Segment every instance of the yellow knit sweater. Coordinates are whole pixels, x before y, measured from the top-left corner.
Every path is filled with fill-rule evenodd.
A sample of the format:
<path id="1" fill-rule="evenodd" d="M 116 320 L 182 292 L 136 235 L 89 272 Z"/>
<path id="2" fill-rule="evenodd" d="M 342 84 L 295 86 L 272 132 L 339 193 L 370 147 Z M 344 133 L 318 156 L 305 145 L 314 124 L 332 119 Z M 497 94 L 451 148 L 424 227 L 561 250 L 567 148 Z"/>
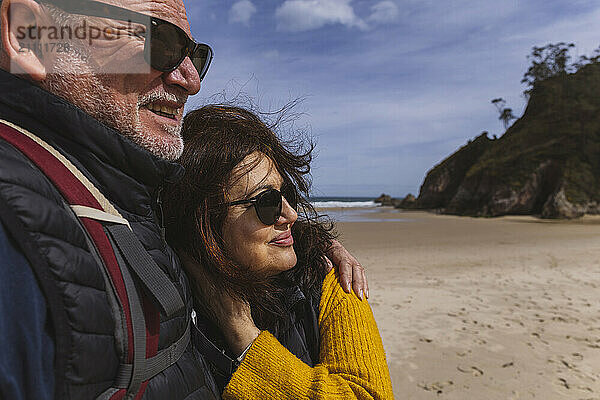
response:
<path id="1" fill-rule="evenodd" d="M 368 302 L 359 300 L 355 295 L 345 293 L 340 285 L 337 273 L 333 271 L 327 275 L 323 285 L 318 323 L 320 331 L 320 353 L 318 365 L 312 368 L 308 366 L 292 354 L 284 347 L 267 331 L 263 331 L 254 342 L 238 369 L 225 389 L 223 395 L 225 400 L 340 399 L 393 399 L 392 387 L 381 338 Z"/>

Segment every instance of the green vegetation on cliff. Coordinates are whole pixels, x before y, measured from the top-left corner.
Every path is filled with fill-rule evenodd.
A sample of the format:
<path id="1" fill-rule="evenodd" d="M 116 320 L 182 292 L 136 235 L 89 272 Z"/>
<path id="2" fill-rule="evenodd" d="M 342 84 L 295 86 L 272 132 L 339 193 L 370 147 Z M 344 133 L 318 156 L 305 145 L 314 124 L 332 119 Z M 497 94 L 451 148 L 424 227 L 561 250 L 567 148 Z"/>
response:
<path id="1" fill-rule="evenodd" d="M 600 64 L 597 57 L 571 67 L 574 72 L 568 73 L 565 62 L 555 75 L 536 80 L 530 76 L 529 101 L 524 115 L 514 123 L 499 140 L 490 140 L 484 134 L 466 145 L 429 172 L 422 186 L 417 205 L 422 208 L 434 208 L 453 214 L 483 216 L 496 216 L 510 214 L 534 214 L 546 217 L 576 217 L 588 213 L 600 214 Z M 564 60 L 564 53 L 557 50 L 559 45 L 573 47 L 569 45 L 559 44 L 550 48 Z M 545 48 L 534 48 L 543 56 Z"/>

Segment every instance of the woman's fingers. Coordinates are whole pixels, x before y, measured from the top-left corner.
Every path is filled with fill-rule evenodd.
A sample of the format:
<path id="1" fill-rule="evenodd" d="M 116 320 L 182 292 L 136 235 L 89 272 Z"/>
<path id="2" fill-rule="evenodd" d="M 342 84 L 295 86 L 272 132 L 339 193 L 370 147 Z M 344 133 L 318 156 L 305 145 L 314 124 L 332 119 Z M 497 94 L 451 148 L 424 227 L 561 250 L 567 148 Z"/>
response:
<path id="1" fill-rule="evenodd" d="M 346 293 L 351 293 L 351 284 L 353 280 L 353 269 L 351 264 L 346 261 L 342 261 L 339 265 L 340 282 L 343 288 Z"/>
<path id="2" fill-rule="evenodd" d="M 329 273 L 333 268 L 333 264 L 331 260 L 327 257 L 325 257 L 325 260 L 327 264 L 327 272 Z"/>
<path id="3" fill-rule="evenodd" d="M 366 275 L 362 266 L 337 240 L 334 240 L 328 256 L 336 267 L 338 268 L 340 276 L 340 282 L 344 290 L 349 294 L 353 288 L 357 296 L 362 299 L 368 292 L 368 284 L 366 279 Z"/>
<path id="4" fill-rule="evenodd" d="M 366 270 L 363 268 L 362 270 L 363 280 L 365 288 L 365 296 L 368 300 L 369 296 L 369 287 L 367 278 L 366 274 Z"/>
<path id="5" fill-rule="evenodd" d="M 353 287 L 355 294 L 362 300 L 366 292 L 366 281 L 363 267 L 356 261 L 352 266 L 353 276 L 352 274 Z"/>

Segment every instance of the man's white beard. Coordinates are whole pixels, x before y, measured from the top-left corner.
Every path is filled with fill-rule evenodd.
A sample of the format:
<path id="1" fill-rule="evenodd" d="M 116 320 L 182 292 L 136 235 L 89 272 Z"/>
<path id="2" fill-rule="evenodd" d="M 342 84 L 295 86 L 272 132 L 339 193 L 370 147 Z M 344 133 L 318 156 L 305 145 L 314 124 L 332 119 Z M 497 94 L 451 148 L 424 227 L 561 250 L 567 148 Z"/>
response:
<path id="1" fill-rule="evenodd" d="M 127 104 L 124 100 L 119 101 L 112 96 L 106 84 L 99 75 L 93 73 L 91 66 L 70 52 L 60 54 L 52 70 L 41 84 L 43 88 L 64 98 L 104 124 L 115 129 L 130 140 L 148 151 L 157 157 L 171 161 L 177 160 L 183 152 L 183 140 L 181 134 L 181 126 L 164 126 L 165 134 L 148 134 L 143 127 L 140 118 L 140 105 L 143 99 L 138 100 L 138 104 Z"/>

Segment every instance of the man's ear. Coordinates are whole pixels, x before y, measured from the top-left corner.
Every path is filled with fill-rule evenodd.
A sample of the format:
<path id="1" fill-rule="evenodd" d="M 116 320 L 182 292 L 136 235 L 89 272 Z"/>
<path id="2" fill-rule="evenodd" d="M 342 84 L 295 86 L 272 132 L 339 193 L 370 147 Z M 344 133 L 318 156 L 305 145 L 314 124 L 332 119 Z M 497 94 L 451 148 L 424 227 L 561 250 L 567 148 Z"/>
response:
<path id="1" fill-rule="evenodd" d="M 32 0 L 3 0 L 0 9 L 0 21 L 1 37 L 3 48 L 6 53 L 10 63 L 9 68 L 11 73 L 28 75 L 34 81 L 43 81 L 46 77 L 47 71 L 43 61 L 43 54 L 41 50 L 41 40 L 38 36 L 37 26 L 42 20 L 41 16 L 42 11 L 40 4 Z"/>

